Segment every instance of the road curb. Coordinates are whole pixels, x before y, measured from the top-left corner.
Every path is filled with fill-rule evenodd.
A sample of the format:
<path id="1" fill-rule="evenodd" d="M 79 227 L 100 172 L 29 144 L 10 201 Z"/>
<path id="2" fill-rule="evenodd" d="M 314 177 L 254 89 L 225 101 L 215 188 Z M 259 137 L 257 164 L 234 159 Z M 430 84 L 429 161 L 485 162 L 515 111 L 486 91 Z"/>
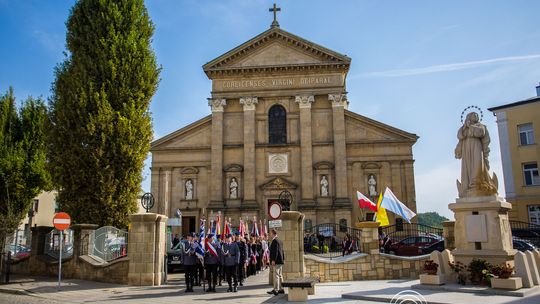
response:
<path id="1" fill-rule="evenodd" d="M 40 297 L 39 297 L 35 294 L 26 290 L 22 289 L 14 289 L 4 288 L 0 287 L 0 293 L 12 294 L 17 295 L 21 295 L 32 296 L 38 298 L 42 298 Z"/>

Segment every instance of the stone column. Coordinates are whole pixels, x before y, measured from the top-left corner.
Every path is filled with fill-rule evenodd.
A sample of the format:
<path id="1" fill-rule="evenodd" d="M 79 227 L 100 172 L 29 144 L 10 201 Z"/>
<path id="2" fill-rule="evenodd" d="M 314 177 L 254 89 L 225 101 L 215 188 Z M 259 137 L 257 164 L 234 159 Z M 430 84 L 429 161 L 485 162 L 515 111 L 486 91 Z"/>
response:
<path id="1" fill-rule="evenodd" d="M 258 101 L 257 97 L 241 97 L 239 103 L 243 105 L 244 117 L 244 169 L 243 190 L 244 198 L 242 203 L 242 207 L 253 208 L 258 208 L 255 195 L 256 191 L 255 170 L 256 161 L 255 160 L 255 132 L 256 128 L 255 121 L 255 112 Z"/>
<path id="2" fill-rule="evenodd" d="M 208 103 L 212 111 L 212 131 L 211 138 L 212 136 L 211 155 L 211 173 L 212 175 L 210 187 L 211 190 L 209 207 L 214 208 L 218 208 L 223 207 L 224 200 L 223 197 L 223 114 L 226 103 L 226 99 L 209 99 Z"/>
<path id="3" fill-rule="evenodd" d="M 167 217 L 163 215 L 152 213 L 146 213 L 142 214 L 133 214 L 129 216 L 131 224 L 131 228 L 129 232 L 128 251 L 129 263 L 128 284 L 138 286 L 157 286 L 161 285 L 164 278 L 164 255 L 166 254 L 165 243 L 165 230 Z"/>
<path id="4" fill-rule="evenodd" d="M 346 94 L 329 94 L 328 97 L 332 103 L 333 121 L 334 160 L 335 164 L 335 178 L 336 184 L 334 188 L 335 190 L 335 198 L 334 205 L 337 207 L 351 207 L 348 191 L 348 186 L 346 152 L 345 121 L 344 112 L 348 105 Z"/>
<path id="5" fill-rule="evenodd" d="M 302 199 L 298 204 L 299 208 L 311 208 L 315 206 L 313 186 L 313 166 L 312 143 L 312 128 L 311 105 L 314 101 L 314 95 L 304 95 L 302 96 L 296 96 L 295 100 L 298 104 L 300 109 L 300 136 L 301 158 L 301 173 L 302 179 L 301 186 L 302 192 L 301 190 Z"/>
<path id="6" fill-rule="evenodd" d="M 88 254 L 90 237 L 90 234 L 96 230 L 100 226 L 93 224 L 74 224 L 71 228 L 74 232 L 73 256 L 75 258 Z"/>
<path id="7" fill-rule="evenodd" d="M 32 256 L 37 255 L 42 255 L 44 254 L 45 242 L 46 235 L 51 232 L 54 228 L 55 227 L 43 226 L 36 226 L 31 228 L 31 235 L 32 233 L 31 242 L 31 247 L 32 249 L 30 253 Z"/>
<path id="8" fill-rule="evenodd" d="M 379 235 L 378 231 L 379 223 L 377 222 L 361 222 L 356 225 L 357 228 L 361 229 L 361 240 L 360 238 L 361 249 L 360 247 L 361 252 L 369 254 L 379 254 Z"/>
<path id="9" fill-rule="evenodd" d="M 163 191 L 162 195 L 163 199 L 161 200 L 162 204 L 159 204 L 159 208 L 158 209 L 160 214 L 168 214 L 168 213 L 172 191 L 171 192 L 172 184 L 172 168 L 163 168 L 162 172 L 164 181 L 163 186 Z"/>
<path id="10" fill-rule="evenodd" d="M 284 211 L 281 216 L 282 223 L 282 227 L 276 229 L 278 233 L 278 237 L 283 241 L 283 247 L 285 259 L 285 263 L 283 266 L 283 276 L 284 280 L 304 277 L 304 251 L 303 236 L 304 228 L 303 224 L 305 215 L 297 211 Z M 270 271 L 270 276 L 273 274 Z"/>

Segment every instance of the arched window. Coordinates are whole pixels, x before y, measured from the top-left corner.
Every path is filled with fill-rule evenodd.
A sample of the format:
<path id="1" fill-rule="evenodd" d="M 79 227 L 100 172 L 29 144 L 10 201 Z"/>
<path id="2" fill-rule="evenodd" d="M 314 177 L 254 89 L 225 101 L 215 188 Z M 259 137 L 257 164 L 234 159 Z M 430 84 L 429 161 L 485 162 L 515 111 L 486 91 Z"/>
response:
<path id="1" fill-rule="evenodd" d="M 268 123 L 269 127 L 269 144 L 286 144 L 287 140 L 287 126 L 286 111 L 284 107 L 280 105 L 275 105 L 270 108 L 268 115 L 269 117 Z"/>

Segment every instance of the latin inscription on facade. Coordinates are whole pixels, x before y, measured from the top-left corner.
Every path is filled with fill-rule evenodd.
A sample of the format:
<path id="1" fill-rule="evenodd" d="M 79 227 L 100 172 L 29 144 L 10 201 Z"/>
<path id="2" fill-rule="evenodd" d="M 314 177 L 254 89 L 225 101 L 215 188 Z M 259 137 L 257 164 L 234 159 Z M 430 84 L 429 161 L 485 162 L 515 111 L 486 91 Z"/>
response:
<path id="1" fill-rule="evenodd" d="M 282 77 L 278 78 L 244 79 L 246 80 L 215 80 L 213 84 L 215 91 L 230 91 L 246 89 L 262 89 L 285 88 L 321 87 L 329 87 L 342 85 L 342 79 L 341 75 L 322 75 L 320 76 Z"/>

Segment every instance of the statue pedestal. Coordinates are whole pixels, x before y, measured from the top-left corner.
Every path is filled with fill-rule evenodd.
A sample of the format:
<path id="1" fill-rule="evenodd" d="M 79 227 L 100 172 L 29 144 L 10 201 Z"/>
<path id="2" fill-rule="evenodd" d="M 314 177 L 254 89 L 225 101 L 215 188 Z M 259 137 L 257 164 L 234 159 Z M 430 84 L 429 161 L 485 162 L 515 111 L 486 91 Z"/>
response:
<path id="1" fill-rule="evenodd" d="M 507 263 L 513 265 L 513 260 L 514 256 L 517 251 L 513 248 L 511 231 L 508 216 L 508 212 L 512 207 L 510 203 L 506 202 L 503 198 L 494 195 L 492 196 L 483 196 L 459 198 L 455 203 L 449 204 L 448 208 L 455 213 L 455 249 L 452 253 L 456 260 L 468 265 L 472 259 L 484 259 L 494 265 Z"/>

